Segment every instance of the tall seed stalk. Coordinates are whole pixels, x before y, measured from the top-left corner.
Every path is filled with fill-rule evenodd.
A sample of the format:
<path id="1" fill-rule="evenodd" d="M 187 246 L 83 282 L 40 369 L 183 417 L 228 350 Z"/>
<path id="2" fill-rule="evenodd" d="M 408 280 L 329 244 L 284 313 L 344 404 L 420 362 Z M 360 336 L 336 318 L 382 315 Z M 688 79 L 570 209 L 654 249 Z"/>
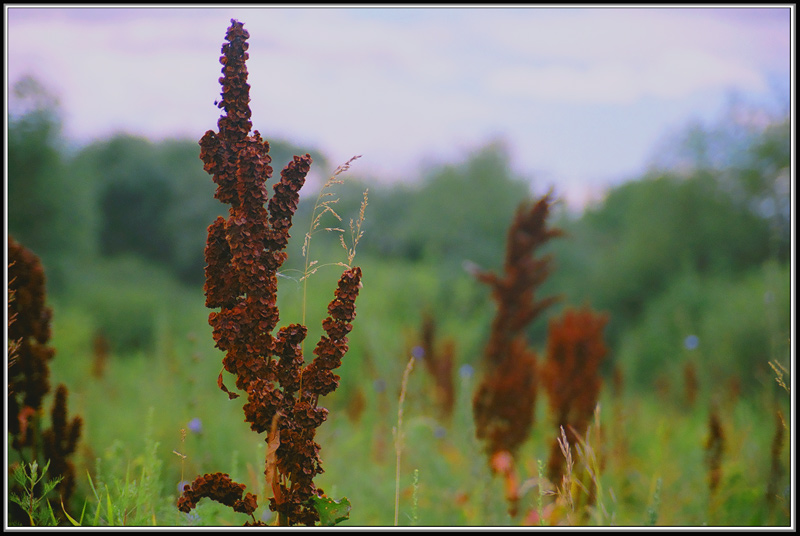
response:
<path id="1" fill-rule="evenodd" d="M 526 330 L 530 323 L 557 300 L 557 296 L 538 299 L 537 292 L 551 271 L 551 259 L 550 255 L 538 256 L 538 250 L 550 240 L 562 234 L 559 229 L 550 228 L 547 224 L 553 201 L 549 193 L 534 203 L 520 205 L 508 231 L 506 255 L 502 275 L 484 271 L 477 274 L 478 280 L 490 286 L 497 309 L 483 357 L 484 376 L 473 398 L 473 411 L 477 439 L 484 441 L 490 467 L 495 474 L 494 461 L 514 457 L 518 449 L 528 437 L 534 421 L 537 383 L 536 378 L 536 352 L 528 345 Z M 509 509 L 517 511 L 514 499 Z"/>
<path id="2" fill-rule="evenodd" d="M 249 34 L 240 22 L 232 19 L 222 49 L 222 98 L 217 105 L 226 112 L 218 121 L 219 132 L 209 131 L 200 139 L 201 160 L 217 186 L 215 197 L 230 206 L 228 219 L 220 217 L 209 226 L 206 250 L 206 307 L 219 310 L 208 315 L 216 346 L 226 353 L 217 385 L 232 399 L 241 396 L 224 385 L 223 372 L 233 374 L 236 388 L 246 394 L 245 419 L 253 431 L 264 435 L 267 446 L 264 474 L 272 494 L 268 508 L 277 514 L 277 525 L 316 525 L 331 502 L 312 480 L 321 472 L 320 446 L 314 441 L 316 430 L 327 418 L 328 410 L 318 405 L 319 398 L 337 389 L 340 379 L 334 373 L 348 349 L 348 337 L 355 314 L 355 300 L 361 287 L 361 268 L 348 266 L 342 274 L 322 325 L 324 333 L 314 350 L 315 358 L 306 365 L 301 347 L 308 331 L 304 324 L 290 324 L 273 333 L 280 319 L 277 304 L 277 279 L 280 268 L 287 257 L 286 249 L 301 190 L 312 163 L 310 155 L 297 156 L 283 169 L 270 197 L 265 184 L 272 174 L 269 144 L 252 126 L 246 64 Z M 189 513 L 203 497 L 213 499 L 251 517 L 245 525 L 264 525 L 252 515 L 258 507 L 257 497 L 223 473 L 203 474 L 185 487 L 177 508 Z"/>

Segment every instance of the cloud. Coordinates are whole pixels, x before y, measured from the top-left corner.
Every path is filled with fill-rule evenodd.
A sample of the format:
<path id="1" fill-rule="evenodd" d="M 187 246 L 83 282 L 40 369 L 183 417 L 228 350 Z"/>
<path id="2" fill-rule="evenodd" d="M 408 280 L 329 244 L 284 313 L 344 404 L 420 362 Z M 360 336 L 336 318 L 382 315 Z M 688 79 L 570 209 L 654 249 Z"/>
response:
<path id="1" fill-rule="evenodd" d="M 762 92 L 768 90 L 764 76 L 755 70 L 732 60 L 693 50 L 682 50 L 675 48 L 655 54 L 646 62 L 639 63 L 608 59 L 594 62 L 587 65 L 571 65 L 567 64 L 535 66 L 516 65 L 497 69 L 489 74 L 486 81 L 487 89 L 500 97 L 504 96 L 535 99 L 551 102 L 569 102 L 581 104 L 627 104 L 648 97 L 671 99 L 687 97 L 696 92 L 734 88 L 744 91 Z"/>
<path id="2" fill-rule="evenodd" d="M 278 136 L 325 151 L 334 163 L 364 153 L 357 169 L 405 177 L 423 160 L 440 160 L 500 136 L 527 168 L 571 175 L 574 183 L 592 173 L 605 176 L 634 167 L 644 138 L 695 111 L 707 112 L 709 104 L 730 90 L 765 94 L 770 76 L 789 79 L 789 16 L 780 10 L 706 9 L 602 9 L 485 8 L 356 8 L 48 9 L 8 10 L 8 82 L 30 72 L 58 92 L 65 110 L 65 131 L 85 141 L 123 129 L 151 137 L 184 136 L 196 138 L 215 126 L 220 113 L 212 102 L 219 97 L 220 47 L 231 18 L 240 19 L 251 34 L 249 69 L 254 126 L 267 136 Z M 613 139 L 618 152 L 603 160 L 580 164 L 575 154 L 594 156 Z"/>
<path id="3" fill-rule="evenodd" d="M 507 31 L 490 34 L 496 46 L 507 50 L 486 74 L 486 88 L 498 96 L 528 98 L 551 102 L 569 102 L 579 104 L 627 104 L 649 97 L 669 99 L 688 97 L 697 92 L 736 89 L 746 92 L 764 92 L 768 89 L 761 55 L 756 58 L 741 54 L 741 42 L 755 41 L 764 31 L 743 26 L 739 20 L 718 20 L 711 11 L 694 15 L 688 10 L 641 10 L 587 9 L 574 12 L 563 10 L 539 12 L 535 10 L 508 23 Z"/>

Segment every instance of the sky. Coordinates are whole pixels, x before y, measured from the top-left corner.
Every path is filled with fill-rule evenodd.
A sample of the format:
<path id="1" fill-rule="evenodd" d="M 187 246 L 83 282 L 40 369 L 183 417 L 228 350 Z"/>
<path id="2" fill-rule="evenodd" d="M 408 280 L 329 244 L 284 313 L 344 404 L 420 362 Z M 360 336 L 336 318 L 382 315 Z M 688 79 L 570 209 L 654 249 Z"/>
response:
<path id="1" fill-rule="evenodd" d="M 207 6 L 181 7 L 47 7 L 5 4 L 7 84 L 31 74 L 59 97 L 66 137 L 81 144 L 122 132 L 154 139 L 179 138 L 199 139 L 205 131 L 217 129 L 221 46 L 232 17 L 242 22 L 251 35 L 248 65 L 253 126 L 267 138 L 279 138 L 324 153 L 333 167 L 361 154 L 351 173 L 381 181 L 413 181 L 429 166 L 461 162 L 472 152 L 492 142 L 503 142 L 516 172 L 540 187 L 550 187 L 574 207 L 600 197 L 607 187 L 638 176 L 647 168 L 659 143 L 693 123 L 712 123 L 722 115 L 733 98 L 772 107 L 793 101 L 793 4 L 769 4 L 697 7 L 546 7 L 502 4 L 429 7 L 345 5 L 266 7 Z"/>

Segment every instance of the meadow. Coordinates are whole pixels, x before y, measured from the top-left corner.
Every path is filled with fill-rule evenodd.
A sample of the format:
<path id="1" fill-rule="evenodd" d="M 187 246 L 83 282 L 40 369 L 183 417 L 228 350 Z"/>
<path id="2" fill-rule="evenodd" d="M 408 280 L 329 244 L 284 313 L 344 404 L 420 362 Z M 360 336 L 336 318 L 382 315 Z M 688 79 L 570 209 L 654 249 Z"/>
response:
<path id="1" fill-rule="evenodd" d="M 371 258 L 362 263 L 366 275 L 350 350 L 341 367 L 342 386 L 324 400 L 331 415 L 318 431 L 325 471 L 316 481 L 331 497 L 346 497 L 352 505 L 346 525 L 393 525 L 396 485 L 399 481 L 399 525 L 468 526 L 539 524 L 646 526 L 786 526 L 791 508 L 789 431 L 790 395 L 771 377 L 743 396 L 734 383 L 707 376 L 699 378 L 699 395 L 677 372 L 652 390 L 624 386 L 625 369 L 606 381 L 582 450 L 574 453 L 576 468 L 592 467 L 587 485 L 597 486 L 597 504 L 572 509 L 560 504 L 556 486 L 538 478 L 557 432 L 545 401 L 538 402 L 534 430 L 520 450 L 518 466 L 521 514 L 510 517 L 502 478 L 490 471 L 482 444 L 476 439 L 471 400 L 481 371 L 477 362 L 491 310 L 464 318 L 443 318 L 438 332 L 457 337 L 457 361 L 451 369 L 456 398 L 451 415 L 442 415 L 434 378 L 417 358 L 407 381 L 399 445 L 396 434 L 403 372 L 421 339 L 420 300 L 436 292 L 435 266 L 402 266 Z M 201 502 L 193 514 L 180 513 L 175 506 L 181 484 L 204 472 L 223 470 L 261 497 L 269 495 L 263 475 L 266 441 L 248 429 L 237 400 L 230 400 L 216 385 L 222 354 L 213 345 L 202 296 L 184 289 L 151 288 L 138 294 L 141 301 L 152 300 L 155 337 L 152 349 L 133 351 L 102 351 L 91 314 L 68 304 L 54 303 L 52 377 L 70 388 L 69 411 L 85 421 L 80 446 L 74 457 L 78 470 L 73 515 L 82 511 L 84 525 L 236 526 L 247 519 L 212 501 Z M 724 433 L 720 483 L 712 491 L 707 446 L 711 411 L 720 416 Z M 281 315 L 289 321 L 300 314 L 301 293 L 294 280 L 282 281 Z M 322 269 L 311 281 L 311 311 L 320 310 L 332 278 Z M 470 281 L 463 280 L 464 295 L 450 298 L 470 302 Z M 273 513 L 262 507 L 256 517 L 269 523 Z M 569 491 L 579 498 L 587 493 L 577 485 Z"/>
<path id="2" fill-rule="evenodd" d="M 266 147 L 250 130 L 242 102 L 227 102 L 219 136 L 158 144 L 126 136 L 98 142 L 68 157 L 52 140 L 53 116 L 45 109 L 10 122 L 9 233 L 37 258 L 9 266 L 9 376 L 8 492 L 16 498 L 10 524 L 168 527 L 314 524 L 346 526 L 449 526 L 790 527 L 794 521 L 792 281 L 790 214 L 788 201 L 789 121 L 785 117 L 748 136 L 745 149 L 706 134 L 727 149 L 718 167 L 657 169 L 609 191 L 603 200 L 577 214 L 559 205 L 555 195 L 536 193 L 513 173 L 502 147 L 490 144 L 464 161 L 435 168 L 415 184 L 376 188 L 357 176 L 357 158 L 335 169 L 316 154 L 312 165 L 331 177 L 321 188 L 295 191 L 307 159 L 279 140 L 271 144 L 276 197 L 269 197 L 253 177 L 263 176 Z M 52 467 L 35 486 L 23 475 L 35 465 L 39 479 L 53 435 L 74 479 L 69 493 L 43 485 L 64 475 Z M 36 390 L 16 381 L 42 372 L 19 371 L 30 348 L 46 362 L 49 383 L 34 402 L 18 397 Z M 29 321 L 13 312 L 41 296 L 31 325 L 49 325 L 47 336 L 11 332 Z M 236 187 L 216 152 L 227 143 L 241 151 Z M 198 490 L 198 476 L 223 474 L 251 495 L 231 497 L 225 479 L 209 477 L 193 502 L 186 489 Z M 45 280 L 28 288 L 24 268 L 40 261 Z M 257 266 L 245 275 L 229 276 L 228 266 Z M 236 318 L 246 304 L 255 312 Z M 270 233 L 259 234 L 269 215 Z"/>

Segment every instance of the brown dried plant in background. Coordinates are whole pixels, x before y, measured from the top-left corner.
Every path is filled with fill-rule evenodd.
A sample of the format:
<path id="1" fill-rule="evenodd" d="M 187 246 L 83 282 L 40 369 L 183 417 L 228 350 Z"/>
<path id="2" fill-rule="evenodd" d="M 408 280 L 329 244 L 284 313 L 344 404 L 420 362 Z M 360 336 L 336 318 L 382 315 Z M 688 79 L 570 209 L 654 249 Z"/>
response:
<path id="1" fill-rule="evenodd" d="M 583 309 L 567 309 L 559 319 L 551 321 L 549 325 L 547 355 L 546 360 L 540 371 L 540 378 L 545 390 L 557 430 L 565 431 L 565 438 L 573 448 L 585 434 L 594 415 L 602 383 L 600 367 L 608 351 L 603 339 L 603 331 L 607 322 L 607 316 L 593 312 L 588 307 Z M 548 464 L 547 475 L 551 482 L 560 482 L 564 469 L 563 447 L 554 440 Z"/>
<path id="2" fill-rule="evenodd" d="M 717 492 L 722 476 L 722 456 L 725 449 L 725 437 L 721 421 L 715 408 L 711 413 L 709 419 L 709 434 L 705 444 L 706 456 L 706 461 L 708 469 L 709 490 L 712 496 Z"/>
<path id="3" fill-rule="evenodd" d="M 82 426 L 81 417 L 67 418 L 67 388 L 61 384 L 57 387 L 50 413 L 50 427 L 44 430 L 43 403 L 50 390 L 49 363 L 56 353 L 48 344 L 51 335 L 50 324 L 52 311 L 46 304 L 45 274 L 39 258 L 9 236 L 8 249 L 8 331 L 9 349 L 7 418 L 11 446 L 18 454 L 23 463 L 37 462 L 43 468 L 49 460 L 50 479 L 62 477 L 56 489 L 66 507 L 75 488 L 75 468 L 69 457 L 76 449 Z"/>
<path id="4" fill-rule="evenodd" d="M 14 359 L 10 361 L 8 372 L 8 413 L 9 433 L 13 436 L 12 447 L 18 450 L 27 447 L 33 448 L 32 457 L 37 458 L 37 444 L 34 435 L 36 428 L 35 423 L 44 398 L 50 390 L 49 363 L 55 353 L 47 344 L 50 338 L 50 320 L 53 312 L 46 306 L 44 270 L 35 254 L 9 237 L 8 246 L 8 279 L 10 299 L 8 305 L 9 324 L 8 329 L 8 340 L 14 342 Z"/>
<path id="5" fill-rule="evenodd" d="M 771 445 L 770 468 L 766 492 L 766 498 L 770 511 L 773 512 L 778 505 L 778 501 L 782 499 L 780 491 L 780 485 L 784 475 L 784 469 L 781 460 L 781 454 L 784 446 L 786 425 L 783 414 L 780 410 L 776 410 L 776 416 L 775 431 Z M 785 509 L 787 504 L 783 504 Z"/>
<path id="6" fill-rule="evenodd" d="M 683 370 L 684 378 L 684 384 L 686 395 L 686 399 L 689 406 L 692 407 L 695 405 L 699 391 L 699 381 L 697 373 L 697 369 L 693 361 L 688 361 L 684 366 Z"/>
<path id="7" fill-rule="evenodd" d="M 220 217 L 209 226 L 206 250 L 206 307 L 220 310 L 208 316 L 216 346 L 225 352 L 223 369 L 234 376 L 236 388 L 246 393 L 245 420 L 254 432 L 267 434 L 270 455 L 265 462 L 265 474 L 274 493 L 269 508 L 277 513 L 279 525 L 314 524 L 320 519 L 311 499 L 325 494 L 313 485 L 313 477 L 323 471 L 314 432 L 327 418 L 327 409 L 318 406 L 318 399 L 336 389 L 340 379 L 334 373 L 346 351 L 362 274 L 357 266 L 344 270 L 322 326 L 325 332 L 314 351 L 315 358 L 306 366 L 301 349 L 308 330 L 301 324 L 290 324 L 273 333 L 278 323 L 277 292 L 278 271 L 285 260 L 292 220 L 311 162 L 310 155 L 296 156 L 282 171 L 270 197 L 265 184 L 272 174 L 269 143 L 251 128 L 246 62 L 249 34 L 237 20 L 232 20 L 222 47 L 222 98 L 218 106 L 226 111 L 218 122 L 219 132 L 208 131 L 200 141 L 202 161 L 217 186 L 215 197 L 230 206 L 228 219 Z M 221 473 L 199 477 L 185 492 L 178 505 L 188 512 L 202 496 L 212 498 L 250 515 L 256 509 L 255 496 L 249 494 L 241 498 L 242 487 Z M 222 372 L 217 383 L 232 399 L 239 396 L 224 385 Z"/>
<path id="8" fill-rule="evenodd" d="M 542 311 L 558 300 L 555 296 L 538 300 L 535 293 L 551 272 L 551 259 L 549 255 L 537 257 L 537 250 L 553 238 L 562 235 L 561 230 L 547 227 L 547 219 L 552 207 L 552 196 L 548 194 L 534 203 L 520 205 L 508 232 L 503 275 L 480 271 L 477 278 L 490 286 L 497 309 L 483 358 L 484 376 L 473 398 L 473 410 L 477 438 L 485 442 L 491 468 L 496 465 L 496 460 L 505 458 L 504 451 L 514 457 L 517 450 L 528 437 L 534 420 L 536 389 L 536 354 L 529 346 L 525 334 L 526 328 Z"/>
<path id="9" fill-rule="evenodd" d="M 438 340 L 436 319 L 429 313 L 424 313 L 419 336 L 419 345 L 413 353 L 420 358 L 434 383 L 434 398 L 443 418 L 448 419 L 452 416 L 455 404 L 455 384 L 454 377 L 455 355 L 455 343 L 452 339 Z"/>
<path id="10" fill-rule="evenodd" d="M 109 360 L 111 348 L 108 339 L 100 332 L 95 334 L 93 341 L 93 351 L 92 374 L 95 378 L 99 379 L 103 377 Z"/>

